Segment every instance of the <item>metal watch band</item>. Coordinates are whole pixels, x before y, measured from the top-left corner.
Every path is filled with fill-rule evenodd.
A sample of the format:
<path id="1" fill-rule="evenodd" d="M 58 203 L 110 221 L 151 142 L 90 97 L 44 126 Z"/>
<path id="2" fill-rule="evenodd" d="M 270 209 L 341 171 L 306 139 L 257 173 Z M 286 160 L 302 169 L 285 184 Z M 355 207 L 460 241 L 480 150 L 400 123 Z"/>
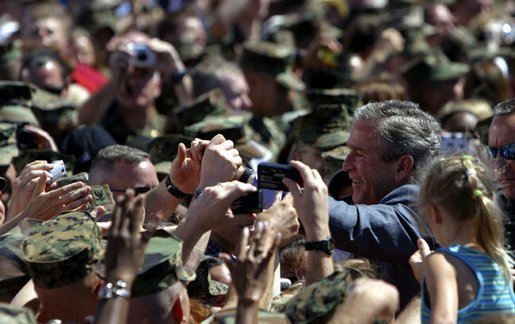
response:
<path id="1" fill-rule="evenodd" d="M 166 178 L 167 191 L 173 196 L 179 199 L 184 199 L 191 195 L 185 193 L 181 191 L 173 184 L 169 175 Z"/>
<path id="2" fill-rule="evenodd" d="M 99 299 L 110 299 L 116 297 L 130 298 L 130 291 L 128 287 L 127 288 L 127 283 L 121 280 L 117 280 L 115 284 L 109 282 L 104 285 L 100 290 L 98 296 Z"/>

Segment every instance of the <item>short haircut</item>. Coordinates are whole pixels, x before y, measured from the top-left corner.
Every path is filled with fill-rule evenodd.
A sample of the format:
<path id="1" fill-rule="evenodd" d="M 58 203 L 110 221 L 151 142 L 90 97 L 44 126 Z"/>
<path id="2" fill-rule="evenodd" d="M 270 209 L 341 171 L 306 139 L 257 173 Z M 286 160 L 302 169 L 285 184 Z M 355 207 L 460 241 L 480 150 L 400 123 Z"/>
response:
<path id="1" fill-rule="evenodd" d="M 499 103 L 494 107 L 494 116 L 503 115 L 508 115 L 514 113 L 515 113 L 515 98 L 512 98 Z"/>
<path id="2" fill-rule="evenodd" d="M 129 164 L 138 163 L 146 161 L 150 159 L 150 155 L 146 152 L 132 147 L 117 144 L 106 147 L 99 151 L 95 158 L 92 161 L 89 173 L 90 175 L 90 180 L 100 173 L 112 171 L 114 167 L 117 162 L 121 162 Z"/>
<path id="3" fill-rule="evenodd" d="M 194 93 L 194 97 L 197 97 L 217 88 L 223 89 L 223 78 L 229 75 L 241 75 L 243 79 L 243 73 L 237 65 L 222 58 L 217 56 L 213 57 L 209 57 L 196 66 L 192 71 L 191 74 L 193 82 Z"/>
<path id="4" fill-rule="evenodd" d="M 399 158 L 401 156 L 407 154 L 412 156 L 414 160 L 413 173 L 419 170 L 432 159 L 437 156 L 439 151 L 441 142 L 440 137 L 441 126 L 435 118 L 428 113 L 421 110 L 418 104 L 409 101 L 389 100 L 388 101 L 374 102 L 368 104 L 356 110 L 353 120 L 371 120 L 377 123 L 376 131 L 383 144 L 384 149 L 383 160 L 389 162 Z"/>
<path id="5" fill-rule="evenodd" d="M 36 50 L 38 51 L 33 51 L 24 56 L 22 60 L 22 65 L 20 71 L 23 74 L 27 69 L 31 74 L 34 69 L 44 66 L 48 62 L 53 62 L 57 63 L 60 67 L 61 71 L 61 76 L 64 83 L 66 83 L 69 76 L 72 71 L 70 67 L 59 54 L 49 50 Z"/>

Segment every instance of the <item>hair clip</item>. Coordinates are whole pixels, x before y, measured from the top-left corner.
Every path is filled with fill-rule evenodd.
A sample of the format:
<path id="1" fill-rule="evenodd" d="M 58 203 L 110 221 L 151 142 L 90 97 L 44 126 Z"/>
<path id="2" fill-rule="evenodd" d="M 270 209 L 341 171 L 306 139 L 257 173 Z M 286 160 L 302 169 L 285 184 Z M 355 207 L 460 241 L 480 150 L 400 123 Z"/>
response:
<path id="1" fill-rule="evenodd" d="M 471 160 L 471 161 L 475 159 L 470 155 L 463 155 L 462 158 L 464 160 Z"/>
<path id="2" fill-rule="evenodd" d="M 483 194 L 483 192 L 479 189 L 475 189 L 473 192 L 473 198 L 478 198 L 482 196 Z"/>

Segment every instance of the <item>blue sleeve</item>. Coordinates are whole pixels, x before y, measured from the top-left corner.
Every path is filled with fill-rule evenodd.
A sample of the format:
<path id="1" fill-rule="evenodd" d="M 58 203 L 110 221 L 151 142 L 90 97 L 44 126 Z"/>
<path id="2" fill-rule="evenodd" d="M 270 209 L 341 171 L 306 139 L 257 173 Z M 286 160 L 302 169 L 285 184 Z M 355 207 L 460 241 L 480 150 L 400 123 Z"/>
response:
<path id="1" fill-rule="evenodd" d="M 390 205 L 381 204 L 375 205 L 352 205 L 329 198 L 329 223 L 331 232 L 337 248 L 353 253 L 359 256 L 390 262 L 396 262 L 403 263 L 408 262 L 409 257 L 417 250 L 416 240 L 420 236 L 417 226 L 416 215 L 412 209 L 405 205 L 400 204 Z"/>

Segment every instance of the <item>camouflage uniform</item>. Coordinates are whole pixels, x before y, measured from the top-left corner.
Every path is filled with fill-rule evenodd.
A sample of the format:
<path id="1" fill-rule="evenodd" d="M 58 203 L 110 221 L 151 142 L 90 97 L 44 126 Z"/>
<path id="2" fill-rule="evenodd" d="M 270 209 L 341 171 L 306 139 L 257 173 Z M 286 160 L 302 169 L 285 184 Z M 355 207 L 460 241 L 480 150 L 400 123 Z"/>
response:
<path id="1" fill-rule="evenodd" d="M 150 295 L 156 293 L 169 287 L 178 281 L 186 283 L 195 279 L 195 272 L 182 266 L 182 242 L 174 236 L 163 230 L 157 230 L 153 237 L 149 241 L 146 248 L 144 262 L 134 282 L 131 297 L 135 298 Z"/>
<path id="2" fill-rule="evenodd" d="M 37 322 L 33 313 L 30 309 L 26 308 L 20 308 L 6 304 L 0 303 L 0 323 L 23 324 L 36 324 Z"/>
<path id="3" fill-rule="evenodd" d="M 142 137 L 148 139 L 154 138 L 162 134 L 166 123 L 166 118 L 158 113 L 156 113 L 150 121 L 145 125 L 143 129 L 136 131 L 129 130 L 123 119 L 119 110 L 120 109 L 117 103 L 114 101 L 100 121 L 100 125 L 106 129 L 112 136 L 118 144 L 128 145 L 133 147 L 136 145 L 129 145 L 131 141 L 137 142 L 139 141 L 138 137 Z"/>
<path id="4" fill-rule="evenodd" d="M 65 286 L 83 278 L 93 271 L 97 262 L 103 260 L 104 248 L 102 241 L 101 232 L 95 221 L 88 212 L 70 212 L 58 216 L 53 219 L 44 222 L 32 229 L 21 245 L 23 256 L 28 266 L 31 278 L 37 287 L 51 289 Z"/>
<path id="5" fill-rule="evenodd" d="M 180 134 L 169 134 L 171 135 L 166 135 L 155 138 L 149 143 L 145 151 L 150 154 L 150 160 L 154 165 L 160 181 L 164 179 L 170 172 L 172 161 L 176 158 L 179 143 L 184 143 L 187 148 L 193 139 Z"/>

